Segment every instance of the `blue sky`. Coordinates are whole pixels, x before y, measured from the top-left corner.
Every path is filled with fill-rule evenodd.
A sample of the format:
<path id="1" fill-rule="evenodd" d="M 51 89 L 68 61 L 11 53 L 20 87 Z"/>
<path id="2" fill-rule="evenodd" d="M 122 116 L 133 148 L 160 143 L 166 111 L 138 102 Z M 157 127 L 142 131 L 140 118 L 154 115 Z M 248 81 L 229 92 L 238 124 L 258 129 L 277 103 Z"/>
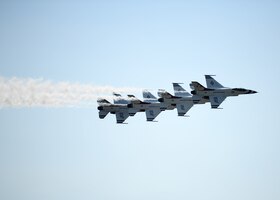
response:
<path id="1" fill-rule="evenodd" d="M 172 92 L 171 82 L 185 82 L 184 87 L 189 90 L 189 82 L 195 80 L 205 84 L 204 74 L 215 74 L 218 81 L 228 87 L 244 87 L 258 91 L 258 94 L 229 98 L 222 104 L 223 110 L 211 110 L 209 104 L 195 106 L 189 111 L 190 118 L 178 118 L 175 110 L 162 113 L 158 118 L 159 123 L 147 123 L 143 112 L 127 120 L 128 125 L 116 125 L 114 116 L 110 115 L 103 120 L 99 120 L 96 108 L 6 108 L 0 110 L 0 199 L 94 199 L 98 200 L 111 199 L 193 199 L 197 200 L 238 199 L 268 199 L 275 200 L 280 198 L 280 149 L 279 145 L 280 135 L 278 93 L 280 66 L 279 56 L 280 50 L 279 1 L 271 1 L 94 1 L 0 1 L 0 73 L 1 77 L 43 78 L 48 80 L 86 83 L 119 87 L 128 86 L 153 89 L 163 88 Z"/>

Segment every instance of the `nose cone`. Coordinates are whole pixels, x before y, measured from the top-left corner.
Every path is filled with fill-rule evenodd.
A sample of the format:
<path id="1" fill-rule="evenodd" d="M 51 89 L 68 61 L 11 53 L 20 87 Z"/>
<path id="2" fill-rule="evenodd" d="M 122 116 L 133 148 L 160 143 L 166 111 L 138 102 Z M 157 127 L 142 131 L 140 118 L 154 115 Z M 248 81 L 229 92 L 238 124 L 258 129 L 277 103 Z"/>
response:
<path id="1" fill-rule="evenodd" d="M 250 90 L 250 94 L 253 94 L 258 93 L 256 91 L 252 90 Z"/>

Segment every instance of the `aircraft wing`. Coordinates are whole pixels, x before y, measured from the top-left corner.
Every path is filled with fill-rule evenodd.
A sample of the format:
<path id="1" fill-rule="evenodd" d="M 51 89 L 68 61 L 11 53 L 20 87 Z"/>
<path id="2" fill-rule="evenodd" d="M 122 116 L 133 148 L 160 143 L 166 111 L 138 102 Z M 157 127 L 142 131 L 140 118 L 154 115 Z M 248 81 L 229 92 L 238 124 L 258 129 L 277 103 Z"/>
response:
<path id="1" fill-rule="evenodd" d="M 179 116 L 183 116 L 190 110 L 193 105 L 193 103 L 191 102 L 185 102 L 187 103 L 182 103 L 176 104 L 178 115 Z"/>
<path id="2" fill-rule="evenodd" d="M 210 95 L 209 100 L 210 98 L 211 108 L 218 108 L 222 102 L 227 98 L 223 96 L 211 96 Z"/>
<path id="3" fill-rule="evenodd" d="M 161 111 L 159 107 L 155 107 L 157 108 L 152 108 L 148 109 L 144 112 L 146 112 L 146 115 L 147 121 L 152 121 L 159 115 Z"/>
<path id="4" fill-rule="evenodd" d="M 123 110 L 116 111 L 116 117 L 117 123 L 123 123 L 129 116 L 128 110 L 127 109 L 123 109 Z"/>

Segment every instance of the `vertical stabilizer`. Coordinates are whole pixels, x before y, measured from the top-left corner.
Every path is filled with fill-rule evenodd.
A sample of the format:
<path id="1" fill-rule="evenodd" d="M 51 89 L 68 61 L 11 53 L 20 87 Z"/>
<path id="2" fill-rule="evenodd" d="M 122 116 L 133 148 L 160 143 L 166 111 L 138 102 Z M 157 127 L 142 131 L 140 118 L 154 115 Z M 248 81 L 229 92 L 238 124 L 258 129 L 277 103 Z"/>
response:
<path id="1" fill-rule="evenodd" d="M 204 91 L 206 88 L 198 82 L 196 81 L 192 81 L 190 84 L 190 88 L 197 91 Z"/>
<path id="2" fill-rule="evenodd" d="M 220 88 L 224 88 L 224 86 L 222 85 L 212 77 L 214 75 L 210 76 L 212 75 L 205 75 L 206 82 L 207 86 L 207 88 L 213 89 Z"/>
<path id="3" fill-rule="evenodd" d="M 143 90 L 143 96 L 144 102 L 145 102 L 151 103 L 158 102 L 157 98 L 150 92 L 147 90 Z"/>
<path id="4" fill-rule="evenodd" d="M 114 104 L 128 104 L 131 102 L 126 98 L 122 97 L 121 94 L 115 93 L 112 94 L 116 97 L 113 99 Z"/>
<path id="5" fill-rule="evenodd" d="M 189 93 L 180 85 L 182 83 L 173 83 L 174 95 L 178 97 L 188 97 L 193 96 Z"/>

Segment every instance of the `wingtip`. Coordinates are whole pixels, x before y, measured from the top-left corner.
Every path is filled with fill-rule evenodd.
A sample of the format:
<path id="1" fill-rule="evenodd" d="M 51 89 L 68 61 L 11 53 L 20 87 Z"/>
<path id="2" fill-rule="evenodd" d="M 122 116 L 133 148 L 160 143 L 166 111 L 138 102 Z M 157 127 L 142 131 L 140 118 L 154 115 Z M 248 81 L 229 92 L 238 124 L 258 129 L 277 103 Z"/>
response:
<path id="1" fill-rule="evenodd" d="M 129 123 L 123 122 L 118 122 L 115 124 L 127 124 Z"/>
<path id="2" fill-rule="evenodd" d="M 121 94 L 114 92 L 112 94 L 117 97 L 121 97 Z"/>
<path id="3" fill-rule="evenodd" d="M 174 82 L 171 84 L 180 84 L 178 85 L 183 84 L 185 83 L 178 82 Z"/>
<path id="4" fill-rule="evenodd" d="M 215 75 L 205 75 L 206 78 L 211 78 L 213 76 L 217 76 Z"/>

